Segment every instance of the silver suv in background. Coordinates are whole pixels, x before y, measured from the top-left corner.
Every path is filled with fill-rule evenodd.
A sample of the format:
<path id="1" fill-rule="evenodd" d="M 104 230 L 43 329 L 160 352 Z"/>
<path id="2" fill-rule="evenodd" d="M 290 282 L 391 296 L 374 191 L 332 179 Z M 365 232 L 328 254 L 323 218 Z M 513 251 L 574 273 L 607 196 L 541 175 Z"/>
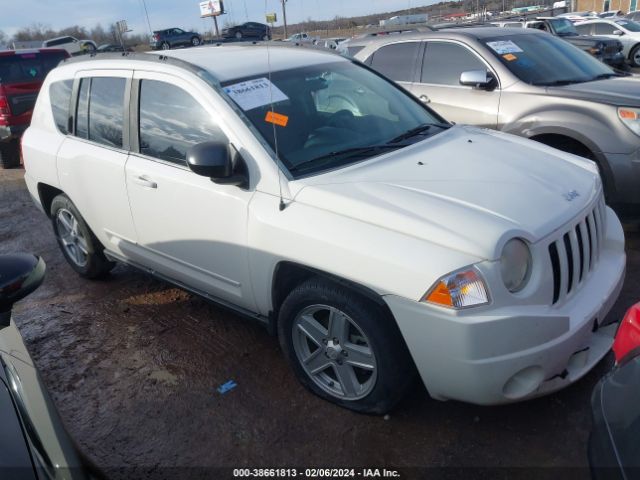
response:
<path id="1" fill-rule="evenodd" d="M 351 43 L 351 47 L 361 47 L 355 57 L 400 84 L 444 117 L 455 122 L 495 129 L 533 139 L 564 151 L 594 160 L 600 168 L 608 200 L 620 213 L 628 217 L 640 217 L 640 96 L 640 80 L 618 73 L 574 46 L 549 34 L 532 29 L 485 28 L 448 29 L 432 32 L 362 39 Z"/>

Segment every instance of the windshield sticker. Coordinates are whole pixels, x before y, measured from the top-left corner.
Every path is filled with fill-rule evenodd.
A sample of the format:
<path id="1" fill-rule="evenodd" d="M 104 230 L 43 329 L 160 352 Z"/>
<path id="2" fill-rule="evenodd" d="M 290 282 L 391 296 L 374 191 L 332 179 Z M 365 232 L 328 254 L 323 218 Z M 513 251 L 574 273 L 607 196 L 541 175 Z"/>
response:
<path id="1" fill-rule="evenodd" d="M 502 55 L 503 58 L 508 61 L 512 61 L 517 60 L 518 57 L 510 53 L 508 54 Z"/>
<path id="2" fill-rule="evenodd" d="M 288 123 L 289 118 L 288 116 L 271 111 L 268 111 L 265 117 L 265 121 L 282 127 L 286 127 Z"/>
<path id="3" fill-rule="evenodd" d="M 242 82 L 224 87 L 224 91 L 245 111 L 278 102 L 289 99 L 277 86 L 270 82 L 268 78 L 263 77 Z"/>
<path id="4" fill-rule="evenodd" d="M 487 42 L 487 45 L 497 53 L 500 55 L 512 53 L 520 53 L 524 51 L 518 47 L 512 40 L 508 40 L 506 41 L 499 41 Z"/>

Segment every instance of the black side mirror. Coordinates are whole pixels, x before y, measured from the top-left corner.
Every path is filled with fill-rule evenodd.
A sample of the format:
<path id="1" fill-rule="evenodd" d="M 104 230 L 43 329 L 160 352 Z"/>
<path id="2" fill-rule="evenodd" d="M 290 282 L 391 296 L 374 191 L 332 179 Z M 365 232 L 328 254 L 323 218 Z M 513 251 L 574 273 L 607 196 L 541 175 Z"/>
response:
<path id="1" fill-rule="evenodd" d="M 231 145 L 225 142 L 215 141 L 209 141 L 197 144 L 189 148 L 187 152 L 187 163 L 190 169 L 195 173 L 199 175 L 211 178 L 212 181 L 219 184 L 234 185 L 245 187 L 248 183 L 248 176 L 242 160 L 239 155 Z"/>
<path id="2" fill-rule="evenodd" d="M 0 255 L 0 328 L 8 326 L 10 322 L 11 310 L 14 304 L 38 288 L 41 284 L 44 278 L 46 267 L 45 262 L 39 257 L 29 254 L 11 254 L 7 255 Z"/>

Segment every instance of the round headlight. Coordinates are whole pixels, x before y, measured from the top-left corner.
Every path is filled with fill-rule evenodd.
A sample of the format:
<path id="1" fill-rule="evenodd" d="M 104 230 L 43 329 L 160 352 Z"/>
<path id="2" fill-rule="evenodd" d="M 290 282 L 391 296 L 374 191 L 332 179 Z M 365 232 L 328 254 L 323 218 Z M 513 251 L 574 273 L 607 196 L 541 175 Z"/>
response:
<path id="1" fill-rule="evenodd" d="M 527 244 L 522 239 L 512 239 L 506 243 L 503 249 L 500 261 L 501 263 L 501 273 L 503 281 L 507 289 L 513 293 L 520 291 L 525 287 L 529 279 L 532 261 L 530 250 Z"/>

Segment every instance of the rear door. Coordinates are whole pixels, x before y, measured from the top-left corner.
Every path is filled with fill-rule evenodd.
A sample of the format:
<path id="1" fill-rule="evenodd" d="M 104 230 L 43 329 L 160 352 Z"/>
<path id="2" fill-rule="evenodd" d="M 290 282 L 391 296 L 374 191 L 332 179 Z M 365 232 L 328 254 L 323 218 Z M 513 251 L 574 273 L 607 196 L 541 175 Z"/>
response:
<path id="1" fill-rule="evenodd" d="M 136 236 L 130 211 L 125 183 L 125 166 L 128 156 L 129 140 L 127 127 L 130 85 L 132 70 L 113 70 L 80 71 L 75 78 L 74 91 L 78 93 L 74 116 L 74 126 L 73 135 L 67 137 L 58 151 L 57 166 L 61 187 L 74 203 L 94 233 L 109 250 L 122 252 L 122 245 L 135 243 Z"/>
<path id="2" fill-rule="evenodd" d="M 451 41 L 426 41 L 421 66 L 417 74 L 418 80 L 409 87 L 412 93 L 418 97 L 446 119 L 458 123 L 475 125 L 490 128 L 496 128 L 501 94 L 499 86 L 491 91 L 476 89 L 472 87 L 460 85 L 460 77 L 463 72 L 477 70 L 491 71 L 497 77 L 487 63 L 474 51 L 466 45 Z"/>
<path id="3" fill-rule="evenodd" d="M 251 310 L 255 309 L 250 283 L 247 244 L 247 220 L 248 204 L 254 193 L 235 186 L 216 184 L 208 178 L 194 174 L 186 165 L 186 152 L 190 146 L 206 141 L 230 141 L 220 127 L 222 120 L 205 98 L 201 102 L 191 93 L 198 91 L 188 81 L 169 75 L 150 72 L 136 72 L 134 92 L 139 92 L 137 105 L 138 129 L 132 134 L 134 146 L 126 167 L 126 185 L 139 243 L 129 256 L 164 275 L 205 293 Z"/>
<path id="4" fill-rule="evenodd" d="M 418 60 L 421 47 L 421 42 L 417 41 L 406 41 L 386 45 L 375 51 L 365 62 L 379 72 L 409 90 L 416 76 Z"/>

